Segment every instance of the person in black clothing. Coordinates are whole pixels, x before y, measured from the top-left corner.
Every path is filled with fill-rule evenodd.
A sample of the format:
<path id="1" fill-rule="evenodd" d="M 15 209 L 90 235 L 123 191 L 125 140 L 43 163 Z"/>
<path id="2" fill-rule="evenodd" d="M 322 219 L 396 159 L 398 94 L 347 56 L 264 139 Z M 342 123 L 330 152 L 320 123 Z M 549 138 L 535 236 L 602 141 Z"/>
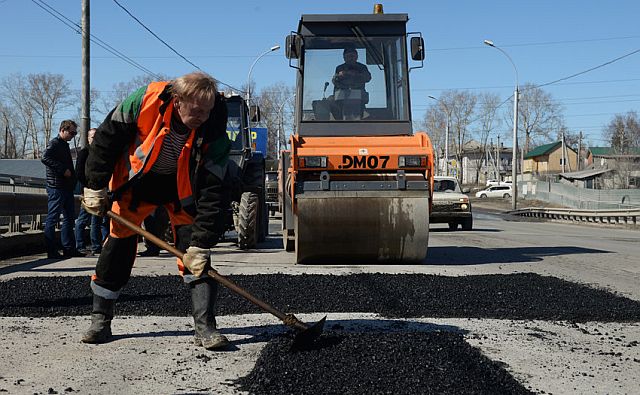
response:
<path id="1" fill-rule="evenodd" d="M 77 256 L 84 256 L 76 250 L 74 231 L 75 207 L 73 191 L 76 183 L 76 175 L 68 143 L 77 133 L 77 124 L 71 120 L 63 120 L 60 125 L 58 136 L 51 140 L 41 160 L 46 167 L 46 176 L 48 200 L 48 210 L 44 229 L 48 258 L 53 259 L 67 258 Z M 55 227 L 59 220 L 60 214 L 64 215 L 61 231 L 61 241 L 63 249 L 63 255 L 59 254 L 55 236 Z"/>
<path id="2" fill-rule="evenodd" d="M 336 67 L 335 73 L 332 81 L 334 85 L 334 99 L 337 106 L 337 113 L 333 116 L 339 120 L 353 120 L 362 118 L 364 107 L 368 102 L 368 94 L 365 90 L 365 84 L 371 80 L 371 75 L 367 68 L 364 64 L 357 62 L 358 56 L 357 50 L 353 47 L 346 47 L 343 52 L 344 63 Z"/>
<path id="3" fill-rule="evenodd" d="M 102 243 L 106 238 L 108 234 L 108 220 L 91 214 L 81 207 L 75 223 L 75 229 L 76 249 L 81 253 L 88 253 L 85 248 L 84 231 L 87 225 L 90 224 L 90 232 L 91 248 L 90 252 L 93 254 L 99 254 L 102 247 Z M 89 153 L 89 145 L 91 145 L 97 128 L 92 128 L 87 132 L 88 144 L 78 152 L 76 160 L 76 167 L 75 167 L 77 178 L 81 188 L 86 187 L 85 168 L 86 160 Z"/>

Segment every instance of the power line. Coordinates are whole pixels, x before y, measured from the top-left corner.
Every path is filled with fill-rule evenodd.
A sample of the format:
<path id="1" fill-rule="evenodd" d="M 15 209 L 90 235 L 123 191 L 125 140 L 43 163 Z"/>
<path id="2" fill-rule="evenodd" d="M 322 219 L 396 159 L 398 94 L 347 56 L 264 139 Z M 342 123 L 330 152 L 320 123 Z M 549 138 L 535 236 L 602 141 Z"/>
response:
<path id="1" fill-rule="evenodd" d="M 197 69 L 201 71 L 203 70 L 200 67 L 196 65 L 181 54 L 165 41 L 156 34 L 143 23 L 126 8 L 122 5 L 116 0 L 112 1 L 117 5 L 123 10 L 133 19 L 146 30 L 157 39 L 177 55 L 191 65 Z"/>
<path id="2" fill-rule="evenodd" d="M 126 8 L 122 5 L 116 0 L 112 1 L 117 5 L 123 10 L 133 19 L 146 30 L 168 48 L 177 55 L 189 64 L 194 67 L 198 70 L 203 71 L 203 70 L 180 53 L 155 33 L 143 23 Z M 244 93 L 244 91 L 236 88 L 219 80 L 214 78 L 217 82 L 227 87 Z"/>
<path id="3" fill-rule="evenodd" d="M 513 85 L 503 85 L 501 86 L 491 86 L 469 87 L 442 88 L 411 88 L 412 93 L 413 92 L 423 91 L 428 92 L 439 92 L 449 90 L 470 90 L 493 89 L 498 89 L 509 88 L 513 89 Z M 554 84 L 555 86 L 566 85 L 598 84 L 630 82 L 640 81 L 640 78 L 636 78 L 632 79 L 621 79 L 603 80 L 589 81 L 573 82 Z"/>
<path id="4" fill-rule="evenodd" d="M 159 76 L 138 63 L 134 61 L 94 35 L 90 33 L 90 41 L 128 63 L 134 67 L 156 78 Z M 42 0 L 32 0 L 33 3 L 54 17 L 78 34 L 81 34 L 82 30 L 81 26 L 74 22 Z"/>
<path id="5" fill-rule="evenodd" d="M 561 78 L 541 85 L 537 85 L 538 88 L 553 84 L 562 81 L 587 73 L 618 61 L 625 58 L 637 53 L 640 52 L 640 48 L 633 51 L 618 57 L 606 62 L 593 67 L 583 71 Z"/>
<path id="6" fill-rule="evenodd" d="M 585 39 L 575 40 L 552 41 L 542 42 L 526 43 L 516 44 L 504 44 L 500 47 L 517 47 L 538 46 L 555 45 L 562 44 L 585 43 L 601 41 L 606 41 L 623 40 L 639 38 L 639 35 L 634 35 L 630 36 L 611 37 L 605 38 Z M 428 50 L 431 52 L 440 51 L 445 51 L 466 50 L 483 48 L 485 46 L 469 46 L 467 47 L 434 48 Z"/>

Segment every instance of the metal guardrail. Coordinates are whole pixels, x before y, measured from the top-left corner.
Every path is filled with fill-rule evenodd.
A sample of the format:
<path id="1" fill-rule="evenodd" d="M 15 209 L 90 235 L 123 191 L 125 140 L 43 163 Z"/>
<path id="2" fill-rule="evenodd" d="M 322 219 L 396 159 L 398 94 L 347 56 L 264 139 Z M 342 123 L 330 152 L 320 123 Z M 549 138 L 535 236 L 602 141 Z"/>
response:
<path id="1" fill-rule="evenodd" d="M 0 192 L 0 218 L 4 217 L 4 221 L 1 221 L 2 225 L 8 226 L 8 232 L 22 232 L 26 226 L 28 230 L 38 230 L 43 228 L 43 218 L 45 218 L 48 211 L 47 202 L 48 198 L 46 194 L 12 193 L 10 192 Z M 80 205 L 79 195 L 75 197 L 76 214 L 78 213 Z"/>
<path id="2" fill-rule="evenodd" d="M 640 216 L 640 209 L 618 209 L 596 210 L 577 209 L 565 208 L 546 208 L 530 207 L 508 212 L 510 214 L 528 217 L 541 218 L 572 222 L 582 222 L 598 224 L 620 225 L 638 227 Z"/>

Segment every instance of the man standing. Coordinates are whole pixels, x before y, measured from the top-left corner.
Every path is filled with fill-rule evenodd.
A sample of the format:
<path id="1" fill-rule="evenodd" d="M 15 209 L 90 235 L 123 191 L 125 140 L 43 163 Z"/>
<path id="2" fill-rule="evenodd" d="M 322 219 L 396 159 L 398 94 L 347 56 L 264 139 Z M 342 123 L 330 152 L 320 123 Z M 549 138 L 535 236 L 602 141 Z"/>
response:
<path id="1" fill-rule="evenodd" d="M 48 208 L 44 231 L 47 248 L 47 256 L 51 259 L 57 259 L 84 256 L 76 250 L 74 234 L 75 208 L 73 191 L 76 183 L 76 176 L 68 142 L 77 134 L 77 124 L 71 120 L 63 120 L 60 125 L 58 136 L 51 140 L 41 160 L 46 167 L 46 176 L 48 200 Z M 55 234 L 55 227 L 58 223 L 60 214 L 64 215 L 61 231 L 61 241 L 63 249 L 63 255 L 59 254 Z"/>
<path id="2" fill-rule="evenodd" d="M 100 253 L 102 246 L 102 242 L 108 233 L 108 229 L 103 233 L 102 229 L 104 220 L 102 218 L 91 214 L 82 207 L 81 208 L 75 223 L 75 230 L 76 248 L 81 254 L 88 253 L 96 254 Z M 92 128 L 87 133 L 88 145 L 81 149 L 77 155 L 75 167 L 77 178 L 82 188 L 86 186 L 85 168 L 86 162 L 89 152 L 89 147 L 92 143 L 97 128 Z M 90 233 L 91 247 L 90 251 L 86 251 L 85 245 L 84 234 L 85 228 L 90 223 Z"/>
<path id="3" fill-rule="evenodd" d="M 215 79 L 205 73 L 195 72 L 167 82 L 154 82 L 136 91 L 115 108 L 98 128 L 89 153 L 86 168 L 87 187 L 84 191 L 83 204 L 88 211 L 103 216 L 108 205 L 107 183 L 113 195 L 113 212 L 138 225 L 160 205 L 166 208 L 173 228 L 176 248 L 186 252 L 183 261 L 177 260 L 179 271 L 190 288 L 195 329 L 194 342 L 208 349 L 219 349 L 228 345 L 228 339 L 217 330 L 214 310 L 218 286 L 217 282 L 205 274 L 210 264 L 210 250 L 224 231 L 223 205 L 226 199 L 223 183 L 226 173 L 230 143 L 226 133 L 227 111 L 223 96 L 218 93 Z M 94 295 L 91 326 L 81 340 L 86 343 L 103 343 L 109 341 L 115 301 L 130 277 L 136 254 L 138 236 L 132 231 L 112 220 L 110 233 L 102 249 L 91 284 Z"/>

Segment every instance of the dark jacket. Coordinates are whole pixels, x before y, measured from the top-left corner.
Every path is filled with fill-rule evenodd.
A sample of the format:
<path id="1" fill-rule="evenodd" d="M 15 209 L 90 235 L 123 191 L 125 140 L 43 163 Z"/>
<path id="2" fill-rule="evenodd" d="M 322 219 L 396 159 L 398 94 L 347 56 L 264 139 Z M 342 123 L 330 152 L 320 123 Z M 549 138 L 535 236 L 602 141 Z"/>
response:
<path id="1" fill-rule="evenodd" d="M 85 167 L 87 159 L 89 152 L 88 146 L 83 147 L 77 154 L 76 161 L 75 170 L 78 182 L 80 183 L 81 187 L 86 187 L 87 183 L 85 175 Z"/>
<path id="2" fill-rule="evenodd" d="M 365 90 L 365 84 L 371 80 L 371 75 L 367 67 L 363 64 L 357 62 L 353 64 L 344 63 L 336 67 L 335 74 L 333 81 L 335 89 L 350 89 Z M 344 72 L 344 76 L 338 76 L 338 72 Z"/>
<path id="3" fill-rule="evenodd" d="M 207 121 L 195 131 L 189 166 L 189 178 L 193 195 L 193 204 L 181 207 L 194 218 L 193 230 L 190 245 L 205 248 L 213 247 L 224 227 L 224 215 L 225 189 L 223 185 L 230 144 L 226 131 L 227 115 L 227 107 L 223 96 L 217 94 L 215 105 Z M 126 163 L 132 145 L 140 145 L 142 136 L 149 136 L 150 131 L 139 129 L 139 117 L 145 102 L 145 111 L 149 111 L 149 101 L 161 100 L 165 103 L 158 107 L 157 117 L 162 117 L 173 105 L 169 84 L 162 93 L 156 97 L 150 97 L 145 87 L 135 92 L 113 110 L 98 128 L 91 146 L 85 168 L 87 187 L 94 189 L 106 188 L 110 178 L 117 172 L 117 164 Z M 117 187 L 116 200 L 125 189 L 132 187 L 135 194 L 135 185 L 143 182 L 151 174 L 141 171 L 123 185 Z M 150 161 L 144 165 L 146 169 L 152 165 Z"/>
<path id="4" fill-rule="evenodd" d="M 46 167 L 46 179 L 48 187 L 58 189 L 73 190 L 77 181 L 73 163 L 68 142 L 64 141 L 59 135 L 51 140 L 41 160 Z M 72 173 L 71 177 L 65 177 L 64 174 L 67 169 Z"/>

